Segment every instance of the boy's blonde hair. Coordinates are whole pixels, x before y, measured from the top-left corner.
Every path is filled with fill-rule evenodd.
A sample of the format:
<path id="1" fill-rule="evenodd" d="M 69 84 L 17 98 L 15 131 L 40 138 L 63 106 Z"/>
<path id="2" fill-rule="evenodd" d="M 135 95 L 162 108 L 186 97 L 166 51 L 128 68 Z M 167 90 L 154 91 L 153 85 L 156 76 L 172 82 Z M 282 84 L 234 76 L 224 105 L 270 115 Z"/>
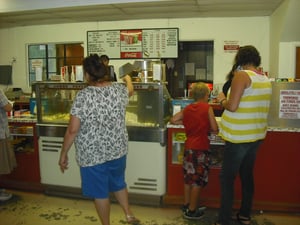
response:
<path id="1" fill-rule="evenodd" d="M 210 90 L 206 84 L 202 82 L 197 82 L 192 85 L 191 94 L 194 100 L 197 101 L 204 98 L 206 95 L 210 93 Z"/>

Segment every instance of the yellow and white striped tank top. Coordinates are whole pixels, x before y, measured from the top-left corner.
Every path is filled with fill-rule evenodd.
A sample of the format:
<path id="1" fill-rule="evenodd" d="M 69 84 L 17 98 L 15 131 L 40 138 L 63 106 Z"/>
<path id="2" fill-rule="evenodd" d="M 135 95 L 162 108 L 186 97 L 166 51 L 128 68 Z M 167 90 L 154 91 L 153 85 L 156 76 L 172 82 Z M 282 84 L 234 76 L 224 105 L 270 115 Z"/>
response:
<path id="1" fill-rule="evenodd" d="M 245 89 L 240 101 L 239 107 L 235 112 L 231 112 L 227 110 L 223 112 L 220 125 L 220 134 L 223 139 L 230 142 L 235 143 L 241 143 L 252 142 L 263 139 L 265 138 L 267 130 L 267 120 L 271 96 L 272 89 L 271 88 L 271 83 L 267 77 L 263 75 L 261 75 L 249 70 L 244 70 L 249 76 L 252 82 L 249 88 Z M 228 95 L 230 95 L 230 91 Z"/>

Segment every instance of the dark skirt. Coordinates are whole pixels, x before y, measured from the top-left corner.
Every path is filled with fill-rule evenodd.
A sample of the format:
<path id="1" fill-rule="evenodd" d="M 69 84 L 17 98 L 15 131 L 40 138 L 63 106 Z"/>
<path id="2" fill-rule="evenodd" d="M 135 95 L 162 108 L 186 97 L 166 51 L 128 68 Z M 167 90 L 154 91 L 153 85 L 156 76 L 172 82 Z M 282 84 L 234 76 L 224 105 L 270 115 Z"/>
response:
<path id="1" fill-rule="evenodd" d="M 8 174 L 12 172 L 13 170 L 17 165 L 15 155 L 12 147 L 9 138 L 5 138 L 7 139 L 0 139 L 0 175 L 3 174 Z"/>

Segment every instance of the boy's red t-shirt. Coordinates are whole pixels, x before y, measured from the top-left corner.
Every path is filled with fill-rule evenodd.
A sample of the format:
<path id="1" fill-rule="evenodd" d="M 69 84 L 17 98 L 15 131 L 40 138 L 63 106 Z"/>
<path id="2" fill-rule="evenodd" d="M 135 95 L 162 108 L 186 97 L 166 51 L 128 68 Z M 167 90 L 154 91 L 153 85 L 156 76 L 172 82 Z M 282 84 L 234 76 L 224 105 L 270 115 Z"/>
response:
<path id="1" fill-rule="evenodd" d="M 185 149 L 202 150 L 208 150 L 210 145 L 210 142 L 208 138 L 209 133 L 210 129 L 210 125 L 208 115 L 209 107 L 210 107 L 208 103 L 202 102 L 197 102 L 199 103 L 194 103 L 190 104 L 184 108 L 183 113 L 183 123 L 185 130 L 186 136 L 187 138 L 185 142 Z"/>

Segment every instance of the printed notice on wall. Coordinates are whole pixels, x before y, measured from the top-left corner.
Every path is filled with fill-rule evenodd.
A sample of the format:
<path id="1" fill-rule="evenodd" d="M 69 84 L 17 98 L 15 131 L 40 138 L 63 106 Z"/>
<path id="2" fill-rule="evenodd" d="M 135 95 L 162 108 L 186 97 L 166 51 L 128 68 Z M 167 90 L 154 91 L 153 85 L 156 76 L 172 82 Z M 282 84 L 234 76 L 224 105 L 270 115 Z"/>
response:
<path id="1" fill-rule="evenodd" d="M 231 40 L 232 41 L 228 40 L 227 40 L 225 41 L 224 42 L 224 52 L 227 53 L 236 53 L 239 49 L 240 48 L 239 41 Z"/>
<path id="2" fill-rule="evenodd" d="M 279 118 L 284 119 L 300 119 L 300 90 L 281 90 L 280 93 L 280 99 L 279 114 Z"/>
<path id="3" fill-rule="evenodd" d="M 162 28 L 160 29 L 138 29 L 118 30 L 100 31 L 102 30 L 90 31 L 87 32 L 87 51 L 88 55 L 92 54 L 96 54 L 100 55 L 104 54 L 108 55 L 112 59 L 123 59 L 128 58 L 132 59 L 139 58 L 178 58 L 178 28 Z"/>

